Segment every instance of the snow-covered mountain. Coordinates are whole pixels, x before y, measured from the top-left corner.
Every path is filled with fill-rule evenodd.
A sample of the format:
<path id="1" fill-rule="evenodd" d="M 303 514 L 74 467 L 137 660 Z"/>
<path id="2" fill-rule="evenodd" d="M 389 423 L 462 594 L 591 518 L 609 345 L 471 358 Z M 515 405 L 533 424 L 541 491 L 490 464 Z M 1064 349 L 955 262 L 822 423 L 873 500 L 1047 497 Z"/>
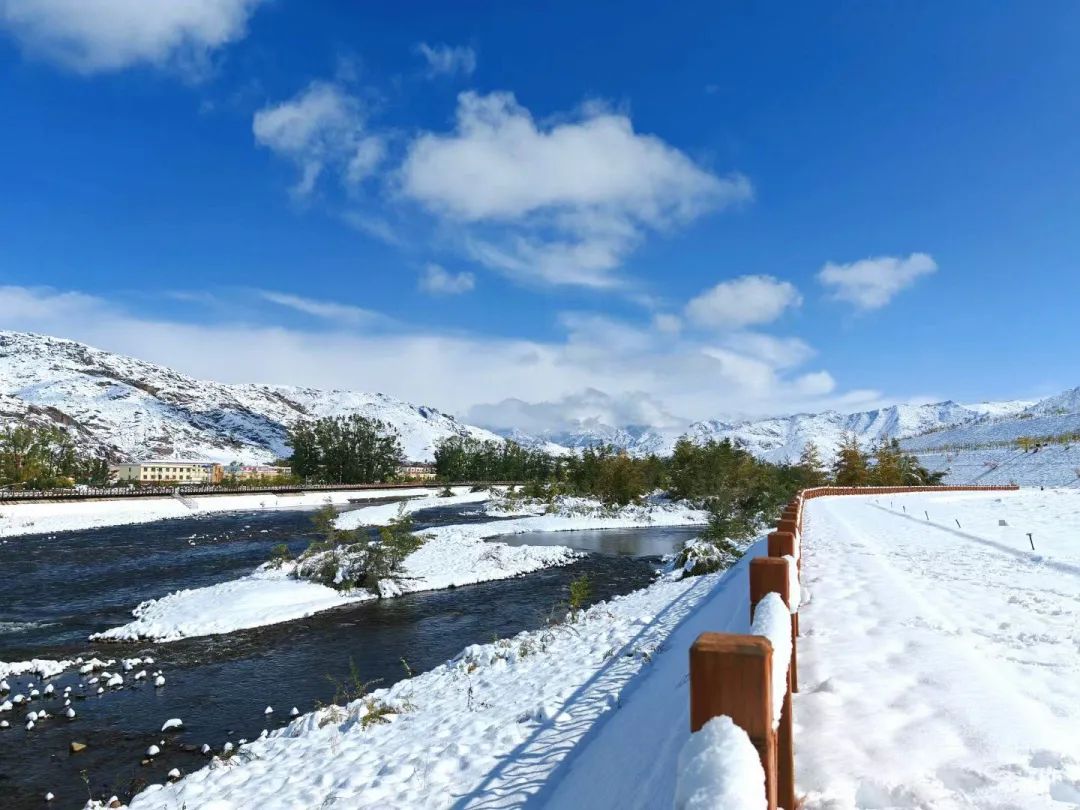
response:
<path id="1" fill-rule="evenodd" d="M 646 427 L 617 428 L 597 423 L 582 423 L 576 431 L 529 436 L 518 432 L 508 436 L 521 443 L 536 446 L 553 443 L 575 449 L 598 444 L 612 444 L 634 455 L 669 454 L 678 438 L 684 435 L 697 442 L 726 439 L 739 442 L 757 456 L 775 462 L 791 462 L 797 460 L 805 445 L 812 440 L 819 448 L 824 459 L 828 459 L 846 434 L 853 433 L 864 447 L 869 447 L 881 439 L 898 438 L 903 439 L 985 420 L 1011 417 L 1032 406 L 1032 402 L 1016 401 L 963 405 L 950 401 L 920 405 L 902 404 L 874 410 L 848 414 L 831 411 L 743 421 L 706 420 L 693 423 L 684 429 L 657 430 Z"/>
<path id="2" fill-rule="evenodd" d="M 18 421 L 65 426 L 84 446 L 115 459 L 167 457 L 262 463 L 290 453 L 285 443 L 287 428 L 301 419 L 357 413 L 389 423 L 399 431 L 405 453 L 411 460 L 431 460 L 435 444 L 446 436 L 457 435 L 502 441 L 494 433 L 461 423 L 433 408 L 413 405 L 382 394 L 254 384 L 230 385 L 194 379 L 162 366 L 95 349 L 75 341 L 27 333 L 0 331 L 0 425 Z"/>
<path id="3" fill-rule="evenodd" d="M 962 405 L 952 401 L 920 405 L 901 404 L 868 411 L 846 414 L 830 411 L 814 414 L 803 414 L 732 424 L 720 422 L 699 422 L 691 426 L 689 435 L 696 440 L 728 438 L 739 441 L 758 457 L 775 462 L 795 461 L 810 440 L 817 445 L 824 459 L 830 458 L 846 434 L 854 434 L 862 446 L 868 447 L 884 439 L 903 439 L 950 427 L 974 422 L 982 418 L 987 409 Z M 1005 403 L 995 403 L 992 412 L 1010 412 L 1010 406 Z M 1016 410 L 1030 403 L 1014 403 L 1011 408 Z"/>

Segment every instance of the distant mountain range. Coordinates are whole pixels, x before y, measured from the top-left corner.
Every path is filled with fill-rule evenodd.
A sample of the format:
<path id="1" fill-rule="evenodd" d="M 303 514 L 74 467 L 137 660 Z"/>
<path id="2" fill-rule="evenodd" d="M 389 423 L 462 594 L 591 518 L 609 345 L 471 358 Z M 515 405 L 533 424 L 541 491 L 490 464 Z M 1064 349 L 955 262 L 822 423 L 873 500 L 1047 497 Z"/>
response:
<path id="1" fill-rule="evenodd" d="M 499 441 L 505 437 L 526 445 L 564 454 L 601 443 L 615 445 L 635 455 L 668 454 L 681 434 L 697 441 L 728 438 L 741 443 L 758 456 L 775 462 L 795 461 L 808 441 L 816 443 L 827 460 L 844 435 L 852 432 L 866 447 L 881 439 L 898 437 L 904 446 L 921 454 L 944 448 L 993 445 L 1023 436 L 1057 435 L 1080 430 L 1080 387 L 1038 402 L 1014 401 L 962 405 L 951 401 L 921 405 L 904 404 L 852 414 L 830 411 L 745 421 L 708 420 L 694 423 L 684 430 L 659 430 L 649 426 L 608 426 L 594 420 L 579 424 L 575 430 L 534 434 L 504 430 L 503 436 L 462 422 L 431 407 L 411 404 L 383 394 L 254 384 L 231 385 L 197 380 L 162 366 L 95 349 L 75 341 L 27 333 L 0 331 L 0 425 L 15 422 L 63 425 L 86 448 L 114 459 L 181 457 L 261 462 L 288 454 L 287 429 L 299 420 L 354 413 L 388 422 L 398 430 L 409 459 L 430 460 L 437 442 L 452 435 Z"/>
<path id="2" fill-rule="evenodd" d="M 534 446 L 555 445 L 575 449 L 601 443 L 613 444 L 635 455 L 669 454 L 679 438 L 685 435 L 696 441 L 728 439 L 739 442 L 760 458 L 782 463 L 796 461 L 807 443 L 813 441 L 819 448 L 824 459 L 828 459 L 846 434 L 854 434 L 862 445 L 869 447 L 879 440 L 893 438 L 906 439 L 952 428 L 960 428 L 1013 417 L 1034 406 L 1029 400 L 963 405 L 950 401 L 940 403 L 914 405 L 902 404 L 869 411 L 847 414 L 831 411 L 743 421 L 708 420 L 696 422 L 682 430 L 660 430 L 639 426 L 617 428 L 593 423 L 571 432 L 554 432 L 531 436 L 515 432 L 504 434 L 516 441 Z"/>

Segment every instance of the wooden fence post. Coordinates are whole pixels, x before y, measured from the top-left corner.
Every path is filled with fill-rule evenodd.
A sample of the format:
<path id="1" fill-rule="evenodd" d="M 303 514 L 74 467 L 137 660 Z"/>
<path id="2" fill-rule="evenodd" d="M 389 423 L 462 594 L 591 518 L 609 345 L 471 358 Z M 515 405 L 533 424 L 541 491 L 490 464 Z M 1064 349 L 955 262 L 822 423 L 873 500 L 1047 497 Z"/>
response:
<path id="1" fill-rule="evenodd" d="M 765 792 L 768 810 L 777 810 L 777 742 L 772 723 L 772 645 L 766 638 L 758 636 L 712 633 L 702 633 L 690 649 L 690 703 L 691 731 L 698 731 L 710 718 L 725 715 L 746 732 L 759 754 L 765 775 Z"/>
<path id="2" fill-rule="evenodd" d="M 784 699 L 777 731 L 777 805 L 787 810 L 795 807 L 794 752 L 792 705 L 792 694 L 797 688 L 797 665 L 796 624 L 792 615 L 791 654 Z M 758 602 L 770 593 L 777 593 L 790 609 L 789 561 L 781 557 L 759 557 L 750 562 L 750 587 L 751 621 Z"/>

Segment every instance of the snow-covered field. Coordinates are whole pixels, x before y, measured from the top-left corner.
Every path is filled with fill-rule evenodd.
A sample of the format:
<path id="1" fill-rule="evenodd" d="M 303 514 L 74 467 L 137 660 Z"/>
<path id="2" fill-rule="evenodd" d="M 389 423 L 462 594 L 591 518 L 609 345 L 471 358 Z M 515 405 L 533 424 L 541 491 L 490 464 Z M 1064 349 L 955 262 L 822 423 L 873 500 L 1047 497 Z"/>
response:
<path id="1" fill-rule="evenodd" d="M 471 524 L 442 526 L 423 531 L 428 541 L 404 561 L 404 578 L 397 586 L 398 593 L 408 593 L 510 578 L 572 561 L 579 553 L 560 546 L 513 546 L 488 540 L 503 535 L 539 531 L 566 531 L 631 527 L 645 525 L 669 526 L 703 524 L 704 513 L 680 505 L 661 503 L 612 511 L 591 506 L 590 511 L 577 499 L 572 513 L 558 513 Z M 376 597 L 362 588 L 345 593 L 316 583 L 291 579 L 292 564 L 277 568 L 265 566 L 244 578 L 201 588 L 184 590 L 140 604 L 133 612 L 135 621 L 94 635 L 94 639 L 117 641 L 145 638 L 167 641 L 267 625 L 298 618 L 347 603 Z M 403 506 L 389 503 L 348 512 L 337 518 L 339 528 L 386 524 Z M 469 493 L 461 488 L 453 498 L 430 497 L 404 502 L 407 512 L 434 506 L 475 502 L 490 496 L 486 493 Z"/>
<path id="2" fill-rule="evenodd" d="M 747 631 L 747 577 L 744 562 L 728 573 L 676 581 L 666 578 L 645 589 L 592 607 L 577 621 L 464 650 L 457 658 L 427 673 L 373 693 L 374 700 L 393 710 L 384 723 L 363 724 L 370 707 L 363 701 L 306 715 L 282 730 L 247 745 L 227 763 L 218 761 L 174 784 L 151 787 L 132 801 L 131 808 L 196 807 L 216 810 L 337 806 L 353 808 L 508 808 L 530 802 L 550 808 L 669 808 L 674 797 L 678 755 L 689 734 L 687 649 L 697 634 L 706 630 Z"/>
<path id="3" fill-rule="evenodd" d="M 1025 452 L 1014 446 L 981 448 L 966 450 L 918 453 L 919 462 L 932 471 L 947 470 L 944 482 L 948 484 L 965 485 L 969 484 L 990 485 L 1014 483 L 1023 486 L 1080 487 L 1080 444 L 1056 444 L 1043 447 L 1036 452 Z"/>
<path id="4" fill-rule="evenodd" d="M 1013 493 L 954 493 L 828 498 L 812 501 L 805 514 L 803 583 L 811 595 L 801 614 L 800 693 L 795 696 L 798 789 L 806 796 L 805 810 L 845 810 L 857 808 L 1027 808 L 1080 807 L 1080 492 L 1023 490 Z"/>
<path id="5" fill-rule="evenodd" d="M 342 505 L 350 502 L 395 497 L 417 497 L 431 495 L 431 487 L 330 491 L 278 495 L 266 493 L 194 497 L 128 498 L 94 501 L 7 504 L 0 506 L 0 537 L 34 534 L 51 534 L 56 532 L 145 523 L 164 519 L 190 517 L 206 513 L 276 509 L 316 508 L 330 504 Z"/>

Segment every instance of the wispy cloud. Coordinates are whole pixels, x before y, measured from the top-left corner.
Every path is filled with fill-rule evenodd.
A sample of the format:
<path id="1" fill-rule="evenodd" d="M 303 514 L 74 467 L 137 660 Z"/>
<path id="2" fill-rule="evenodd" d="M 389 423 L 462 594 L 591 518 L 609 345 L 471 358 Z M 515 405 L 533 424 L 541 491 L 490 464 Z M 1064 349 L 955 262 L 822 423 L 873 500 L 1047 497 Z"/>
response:
<path id="1" fill-rule="evenodd" d="M 385 156 L 386 147 L 382 136 L 366 131 L 364 108 L 359 99 L 338 84 L 326 82 L 313 82 L 294 98 L 264 107 L 255 113 L 252 126 L 256 142 L 295 164 L 301 174 L 292 192 L 298 197 L 304 198 L 311 194 L 320 178 L 329 167 L 335 169 L 346 186 L 357 186 L 374 173 Z"/>
<path id="2" fill-rule="evenodd" d="M 391 321 L 387 316 L 374 311 L 351 305 L 328 301 L 312 299 L 280 292 L 261 290 L 257 293 L 264 300 L 313 317 L 334 322 L 340 325 L 362 325 L 366 326 L 385 325 Z"/>
<path id="3" fill-rule="evenodd" d="M 475 71 L 477 62 L 475 51 L 471 48 L 466 46 L 453 46 L 442 43 L 431 45 L 424 43 L 418 43 L 415 48 L 416 52 L 423 57 L 427 64 L 427 75 L 430 77 L 459 74 L 469 76 Z"/>
<path id="4" fill-rule="evenodd" d="M 465 293 L 474 289 L 475 285 L 475 279 L 473 274 L 468 272 L 450 273 L 439 265 L 431 263 L 426 266 L 420 277 L 419 286 L 422 291 L 436 295 L 449 295 Z"/>
<path id="5" fill-rule="evenodd" d="M 870 258 L 846 264 L 827 263 L 818 274 L 818 280 L 832 292 L 834 298 L 853 304 L 857 309 L 868 311 L 884 307 L 901 291 L 913 285 L 919 278 L 936 272 L 938 267 L 933 258 L 925 253 L 912 253 L 906 258 L 885 256 Z"/>

